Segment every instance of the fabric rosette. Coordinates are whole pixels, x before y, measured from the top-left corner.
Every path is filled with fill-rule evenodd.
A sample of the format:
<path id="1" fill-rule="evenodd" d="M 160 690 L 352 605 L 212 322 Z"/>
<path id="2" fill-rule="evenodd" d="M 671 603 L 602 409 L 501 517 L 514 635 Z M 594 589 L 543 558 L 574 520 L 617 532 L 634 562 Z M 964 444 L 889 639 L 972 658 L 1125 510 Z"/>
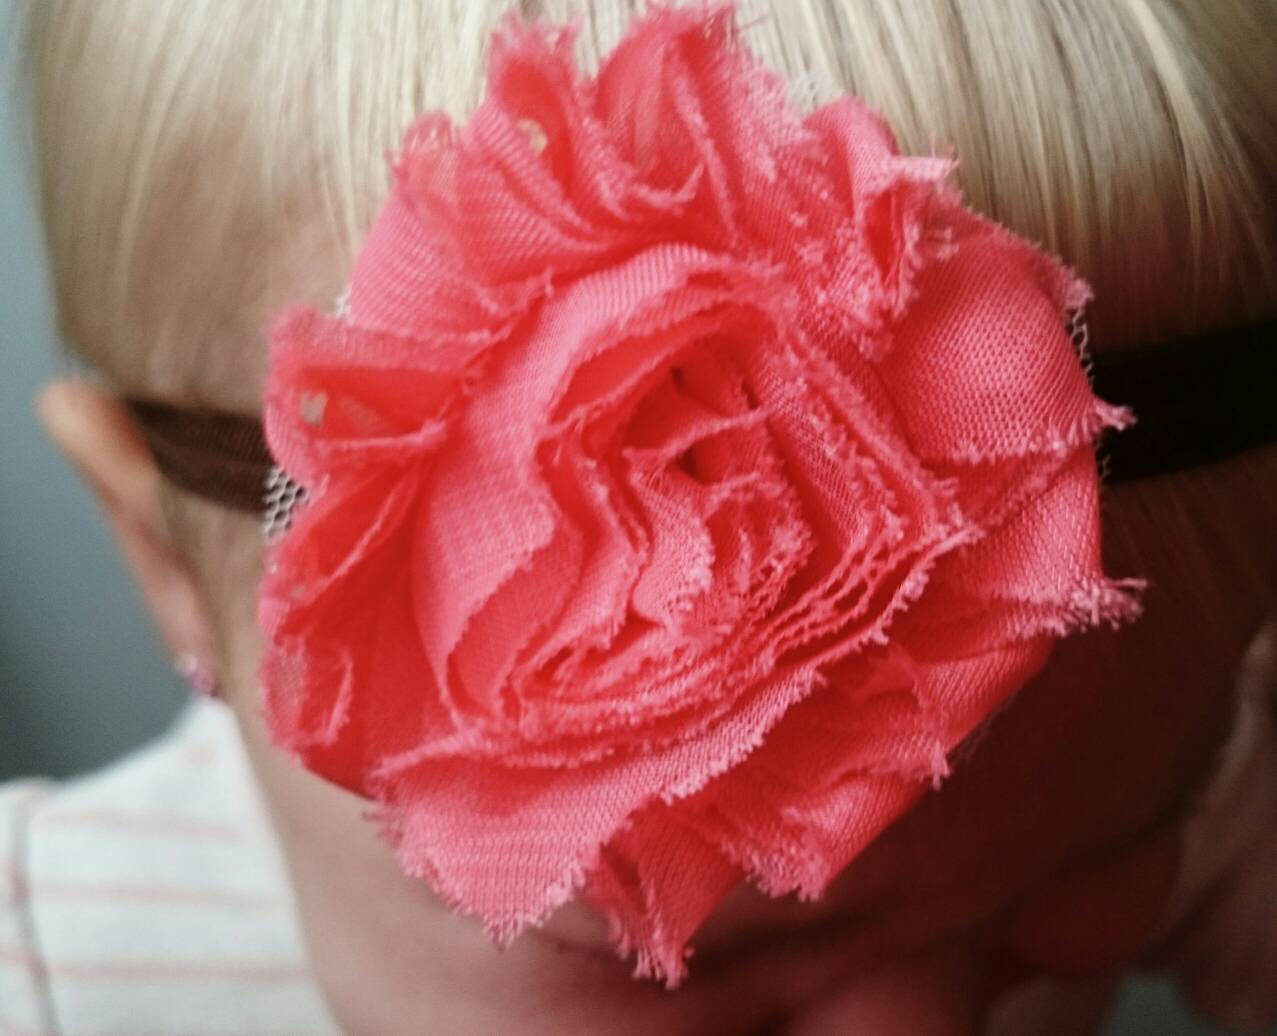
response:
<path id="1" fill-rule="evenodd" d="M 1065 321 L 1087 301 L 1088 288 L 1056 260 L 960 205 L 945 158 L 900 156 L 887 126 L 851 96 L 804 114 L 787 101 L 783 82 L 741 47 L 730 9 L 659 9 L 637 22 L 592 78 L 575 69 L 571 33 L 508 20 L 492 41 L 486 97 L 462 128 L 428 114 L 406 134 L 389 198 L 356 263 L 341 314 L 294 308 L 274 324 L 265 418 L 271 450 L 308 499 L 271 549 L 260 604 L 266 718 L 274 739 L 319 775 L 371 799 L 402 865 L 505 942 L 580 892 L 609 918 L 620 951 L 637 953 L 637 972 L 679 982 L 691 933 L 734 883 L 747 879 L 769 894 L 812 897 L 946 771 L 948 754 L 1044 664 L 1054 637 L 1135 614 L 1135 600 L 1100 571 L 1095 437 L 1129 415 L 1094 398 Z"/>

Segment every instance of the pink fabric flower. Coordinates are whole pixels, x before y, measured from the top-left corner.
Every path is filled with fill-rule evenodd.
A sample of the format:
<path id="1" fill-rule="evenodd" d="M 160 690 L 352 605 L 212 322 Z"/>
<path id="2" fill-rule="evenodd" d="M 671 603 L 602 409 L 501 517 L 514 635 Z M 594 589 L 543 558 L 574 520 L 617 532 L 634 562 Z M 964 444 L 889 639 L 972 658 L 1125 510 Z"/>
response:
<path id="1" fill-rule="evenodd" d="M 679 982 L 689 936 L 731 886 L 746 878 L 770 894 L 812 897 L 947 770 L 946 756 L 1045 663 L 1053 637 L 1134 614 L 1135 601 L 1100 572 L 1094 437 L 1128 415 L 1095 399 L 1064 324 L 1089 293 L 1060 263 L 959 205 L 946 159 L 900 157 L 887 126 L 849 96 L 805 116 L 787 104 L 783 84 L 740 47 L 730 10 L 659 9 L 636 24 L 592 79 L 574 69 L 571 34 L 508 20 L 493 41 L 486 98 L 463 128 L 428 114 L 407 133 L 390 197 L 354 269 L 345 313 L 293 309 L 275 324 L 265 420 L 272 450 L 310 499 L 272 550 L 259 613 L 268 638 L 261 671 L 271 734 L 316 773 L 374 800 L 402 865 L 505 942 L 580 892 L 610 918 L 620 950 L 637 952 L 637 972 Z"/>

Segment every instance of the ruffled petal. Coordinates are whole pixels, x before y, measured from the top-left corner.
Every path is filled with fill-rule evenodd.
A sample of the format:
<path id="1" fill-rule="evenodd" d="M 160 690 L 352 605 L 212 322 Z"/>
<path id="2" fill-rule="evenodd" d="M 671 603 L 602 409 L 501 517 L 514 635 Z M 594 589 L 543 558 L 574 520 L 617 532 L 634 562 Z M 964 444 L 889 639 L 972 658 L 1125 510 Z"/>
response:
<path id="1" fill-rule="evenodd" d="M 816 898 L 863 848 L 949 771 L 948 755 L 1043 666 L 1051 643 L 1043 636 L 955 660 L 918 660 L 897 640 L 881 659 L 859 659 L 831 675 L 828 685 L 793 708 L 745 763 L 679 806 L 677 813 L 771 896 L 797 892 L 802 898 Z"/>
<path id="2" fill-rule="evenodd" d="M 369 784 L 386 808 L 384 826 L 406 871 L 428 878 L 449 903 L 481 918 L 494 936 L 506 942 L 528 925 L 538 923 L 575 893 L 597 863 L 600 849 L 623 829 L 629 816 L 657 800 L 672 802 L 691 796 L 720 774 L 732 769 L 751 753 L 785 712 L 811 692 L 817 681 L 812 671 L 797 669 L 754 684 L 721 721 L 694 736 L 656 750 L 624 752 L 574 767 L 504 766 L 493 760 L 408 751 L 381 763 Z"/>
<path id="3" fill-rule="evenodd" d="M 920 271 L 917 300 L 895 330 L 893 346 L 877 368 L 916 452 L 926 461 L 986 462 L 1033 453 L 1064 455 L 1093 440 L 1101 428 L 1121 422 L 1121 413 L 1096 401 L 1065 327 L 1066 311 L 1085 302 L 1084 286 L 1024 242 L 987 223 L 956 240 L 953 255 Z"/>
<path id="4" fill-rule="evenodd" d="M 608 919 L 611 937 L 621 955 L 635 954 L 634 976 L 662 979 L 673 989 L 687 976 L 688 940 L 717 904 L 742 879 L 742 872 L 711 844 L 675 818 L 676 809 L 659 804 L 642 811 L 606 845 L 583 891 L 583 897 Z"/>
<path id="5" fill-rule="evenodd" d="M 1060 636 L 1103 624 L 1115 625 L 1138 616 L 1141 580 L 1110 581 L 1103 573 L 1100 552 L 1099 490 L 1092 448 L 1084 447 L 1054 473 L 1049 482 L 1014 513 L 975 542 L 945 557 L 934 569 L 930 591 L 900 622 L 897 634 L 933 657 L 952 657 L 997 645 L 1047 635 Z"/>

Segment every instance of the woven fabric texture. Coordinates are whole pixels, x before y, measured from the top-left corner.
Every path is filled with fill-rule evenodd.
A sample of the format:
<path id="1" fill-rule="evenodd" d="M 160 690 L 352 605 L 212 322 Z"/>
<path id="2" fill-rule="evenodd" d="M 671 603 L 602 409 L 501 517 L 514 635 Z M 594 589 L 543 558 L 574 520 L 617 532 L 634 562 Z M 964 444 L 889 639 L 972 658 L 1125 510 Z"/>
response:
<path id="1" fill-rule="evenodd" d="M 486 98 L 462 127 L 429 113 L 406 134 L 388 201 L 355 266 L 342 314 L 294 307 L 275 322 L 265 420 L 271 451 L 308 498 L 272 549 L 260 601 L 266 717 L 275 740 L 318 774 L 377 802 L 380 823 L 404 868 L 505 942 L 579 893 L 608 917 L 619 952 L 635 954 L 636 973 L 679 983 L 693 931 L 734 884 L 747 879 L 772 896 L 816 897 L 871 840 L 947 774 L 951 752 L 1044 665 L 1055 637 L 1136 614 L 1136 589 L 1101 572 L 1094 440 L 1130 415 L 1095 398 L 1066 328 L 1089 289 L 1058 261 L 961 206 L 946 157 L 902 157 L 885 123 L 850 96 L 804 114 L 787 101 L 785 84 L 742 46 L 729 8 L 657 9 L 637 22 L 593 77 L 573 66 L 572 31 L 507 20 L 492 41 Z"/>

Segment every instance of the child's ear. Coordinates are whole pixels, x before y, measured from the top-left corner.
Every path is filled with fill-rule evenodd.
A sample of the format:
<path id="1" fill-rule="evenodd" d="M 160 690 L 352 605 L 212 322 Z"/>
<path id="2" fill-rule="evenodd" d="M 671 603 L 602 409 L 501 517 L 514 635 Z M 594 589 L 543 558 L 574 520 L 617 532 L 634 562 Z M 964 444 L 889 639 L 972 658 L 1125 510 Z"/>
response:
<path id="1" fill-rule="evenodd" d="M 127 407 L 116 397 L 81 380 L 60 379 L 45 385 L 36 398 L 36 409 L 46 433 L 72 465 L 94 495 L 166 645 L 179 669 L 195 684 L 211 684 L 216 670 L 211 623 L 192 571 L 176 549 L 161 503 L 161 477 L 151 454 Z"/>

